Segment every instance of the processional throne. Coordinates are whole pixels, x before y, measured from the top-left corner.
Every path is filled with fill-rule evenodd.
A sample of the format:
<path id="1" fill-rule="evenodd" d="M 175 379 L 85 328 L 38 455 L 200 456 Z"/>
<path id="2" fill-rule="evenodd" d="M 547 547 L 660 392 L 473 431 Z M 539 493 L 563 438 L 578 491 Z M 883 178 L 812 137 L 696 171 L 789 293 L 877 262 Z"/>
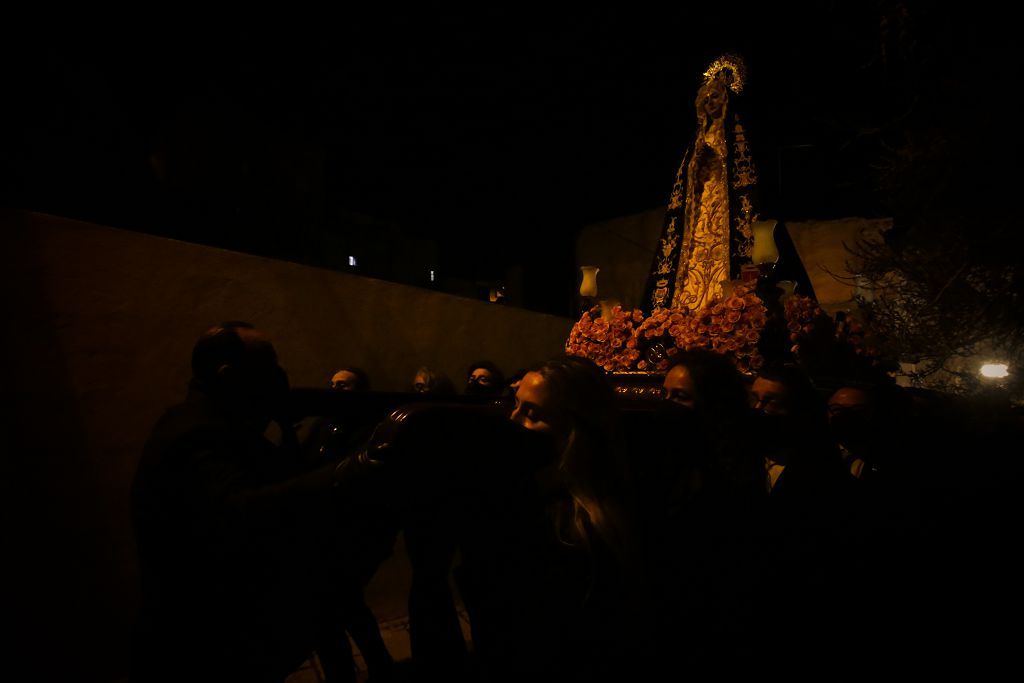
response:
<path id="1" fill-rule="evenodd" d="M 794 294 L 792 282 L 778 282 L 775 265 L 780 256 L 773 238 L 776 220 L 761 220 L 757 196 L 758 175 L 741 109 L 747 69 L 738 56 L 726 55 L 715 60 L 705 72 L 695 100 L 696 130 L 693 144 L 684 155 L 675 180 L 640 307 L 632 311 L 596 306 L 585 312 L 573 328 L 565 346 L 567 353 L 591 358 L 612 375 L 619 393 L 644 398 L 658 394 L 662 376 L 680 349 L 705 348 L 727 355 L 742 373 L 753 374 L 766 363 L 793 361 L 802 337 L 824 334 L 833 340 L 837 329 L 814 301 L 813 292 Z"/>

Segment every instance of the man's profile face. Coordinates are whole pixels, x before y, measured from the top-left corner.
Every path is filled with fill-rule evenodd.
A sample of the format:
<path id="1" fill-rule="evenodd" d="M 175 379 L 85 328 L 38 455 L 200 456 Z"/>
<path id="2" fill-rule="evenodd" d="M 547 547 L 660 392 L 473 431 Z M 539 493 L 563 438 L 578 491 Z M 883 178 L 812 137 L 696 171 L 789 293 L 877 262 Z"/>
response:
<path id="1" fill-rule="evenodd" d="M 245 348 L 242 361 L 239 368 L 251 381 L 260 382 L 281 371 L 275 349 L 267 336 L 262 332 L 256 329 L 238 328 L 236 331 Z"/>
<path id="2" fill-rule="evenodd" d="M 417 373 L 414 379 L 413 388 L 416 393 L 428 393 L 430 389 L 430 378 L 424 373 Z"/>
<path id="3" fill-rule="evenodd" d="M 669 370 L 663 383 L 664 399 L 691 410 L 695 409 L 696 399 L 696 390 L 691 373 L 687 367 L 682 365 L 677 365 Z"/>
<path id="4" fill-rule="evenodd" d="M 358 383 L 358 379 L 356 375 L 349 371 L 343 370 L 334 374 L 331 379 L 330 388 L 337 391 L 354 391 L 357 387 Z"/>
<path id="5" fill-rule="evenodd" d="M 860 389 L 852 387 L 841 387 L 832 394 L 828 401 L 828 412 L 830 419 L 840 414 L 849 413 L 856 413 L 860 414 L 867 413 L 870 408 L 870 400 L 868 394 L 864 391 Z"/>
<path id="6" fill-rule="evenodd" d="M 279 364 L 275 349 L 267 336 L 259 330 L 244 328 L 238 328 L 237 333 L 244 345 L 245 349 L 240 363 L 229 371 L 228 380 L 239 397 L 247 402 L 252 410 L 269 418 L 280 405 L 289 389 L 287 374 Z"/>
<path id="7" fill-rule="evenodd" d="M 783 383 L 758 377 L 754 382 L 750 391 L 750 402 L 752 407 L 768 415 L 789 415 L 790 411 L 789 400 L 789 392 Z"/>

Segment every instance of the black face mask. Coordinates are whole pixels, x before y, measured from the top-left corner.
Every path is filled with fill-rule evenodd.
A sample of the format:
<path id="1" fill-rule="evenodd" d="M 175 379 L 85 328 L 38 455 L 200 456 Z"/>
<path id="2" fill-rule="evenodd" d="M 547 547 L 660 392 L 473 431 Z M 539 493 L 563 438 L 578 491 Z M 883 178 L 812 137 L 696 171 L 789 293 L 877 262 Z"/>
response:
<path id="1" fill-rule="evenodd" d="M 753 438 L 753 442 L 764 455 L 778 462 L 785 462 L 791 452 L 795 448 L 802 442 L 804 435 L 800 434 L 799 422 L 788 415 L 768 414 L 757 410 L 753 415 L 751 422 L 751 434 Z"/>
<path id="2" fill-rule="evenodd" d="M 849 447 L 862 445 L 870 439 L 870 422 L 867 415 L 856 412 L 842 412 L 833 414 L 830 418 L 830 430 L 836 441 Z"/>
<path id="3" fill-rule="evenodd" d="M 501 388 L 495 385 L 489 386 L 485 386 L 479 383 L 470 381 L 467 384 L 465 391 L 466 395 L 479 396 L 489 396 L 501 394 Z"/>
<path id="4" fill-rule="evenodd" d="M 688 419 L 696 415 L 696 409 L 692 407 L 682 405 L 674 401 L 668 399 L 664 399 L 657 405 L 657 410 L 663 415 L 672 416 L 678 419 Z"/>

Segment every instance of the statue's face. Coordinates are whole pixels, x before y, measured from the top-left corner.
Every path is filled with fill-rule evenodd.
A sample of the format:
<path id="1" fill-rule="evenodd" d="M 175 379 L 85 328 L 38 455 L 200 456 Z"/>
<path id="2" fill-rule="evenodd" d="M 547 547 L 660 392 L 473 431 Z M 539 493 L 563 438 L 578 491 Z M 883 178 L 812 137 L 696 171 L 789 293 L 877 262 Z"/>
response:
<path id="1" fill-rule="evenodd" d="M 727 98 L 727 87 L 724 82 L 716 78 L 704 85 L 699 92 L 698 101 L 698 109 L 707 116 L 713 118 L 717 118 L 723 115 Z"/>

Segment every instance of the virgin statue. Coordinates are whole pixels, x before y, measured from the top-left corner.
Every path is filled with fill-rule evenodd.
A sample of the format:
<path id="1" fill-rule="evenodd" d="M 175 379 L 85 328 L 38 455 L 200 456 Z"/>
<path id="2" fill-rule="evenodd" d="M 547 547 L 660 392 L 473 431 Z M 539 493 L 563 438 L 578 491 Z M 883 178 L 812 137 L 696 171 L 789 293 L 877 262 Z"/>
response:
<path id="1" fill-rule="evenodd" d="M 757 219 L 753 198 L 757 177 L 748 146 L 747 135 L 737 112 L 736 96 L 742 91 L 745 75 L 744 63 L 738 57 L 726 55 L 716 60 L 705 73 L 695 101 L 697 126 L 694 144 L 684 157 L 677 174 L 646 290 L 644 306 L 647 311 L 667 307 L 698 310 L 722 293 L 722 283 L 739 277 L 741 265 L 749 263 L 752 238 L 751 226 Z"/>

